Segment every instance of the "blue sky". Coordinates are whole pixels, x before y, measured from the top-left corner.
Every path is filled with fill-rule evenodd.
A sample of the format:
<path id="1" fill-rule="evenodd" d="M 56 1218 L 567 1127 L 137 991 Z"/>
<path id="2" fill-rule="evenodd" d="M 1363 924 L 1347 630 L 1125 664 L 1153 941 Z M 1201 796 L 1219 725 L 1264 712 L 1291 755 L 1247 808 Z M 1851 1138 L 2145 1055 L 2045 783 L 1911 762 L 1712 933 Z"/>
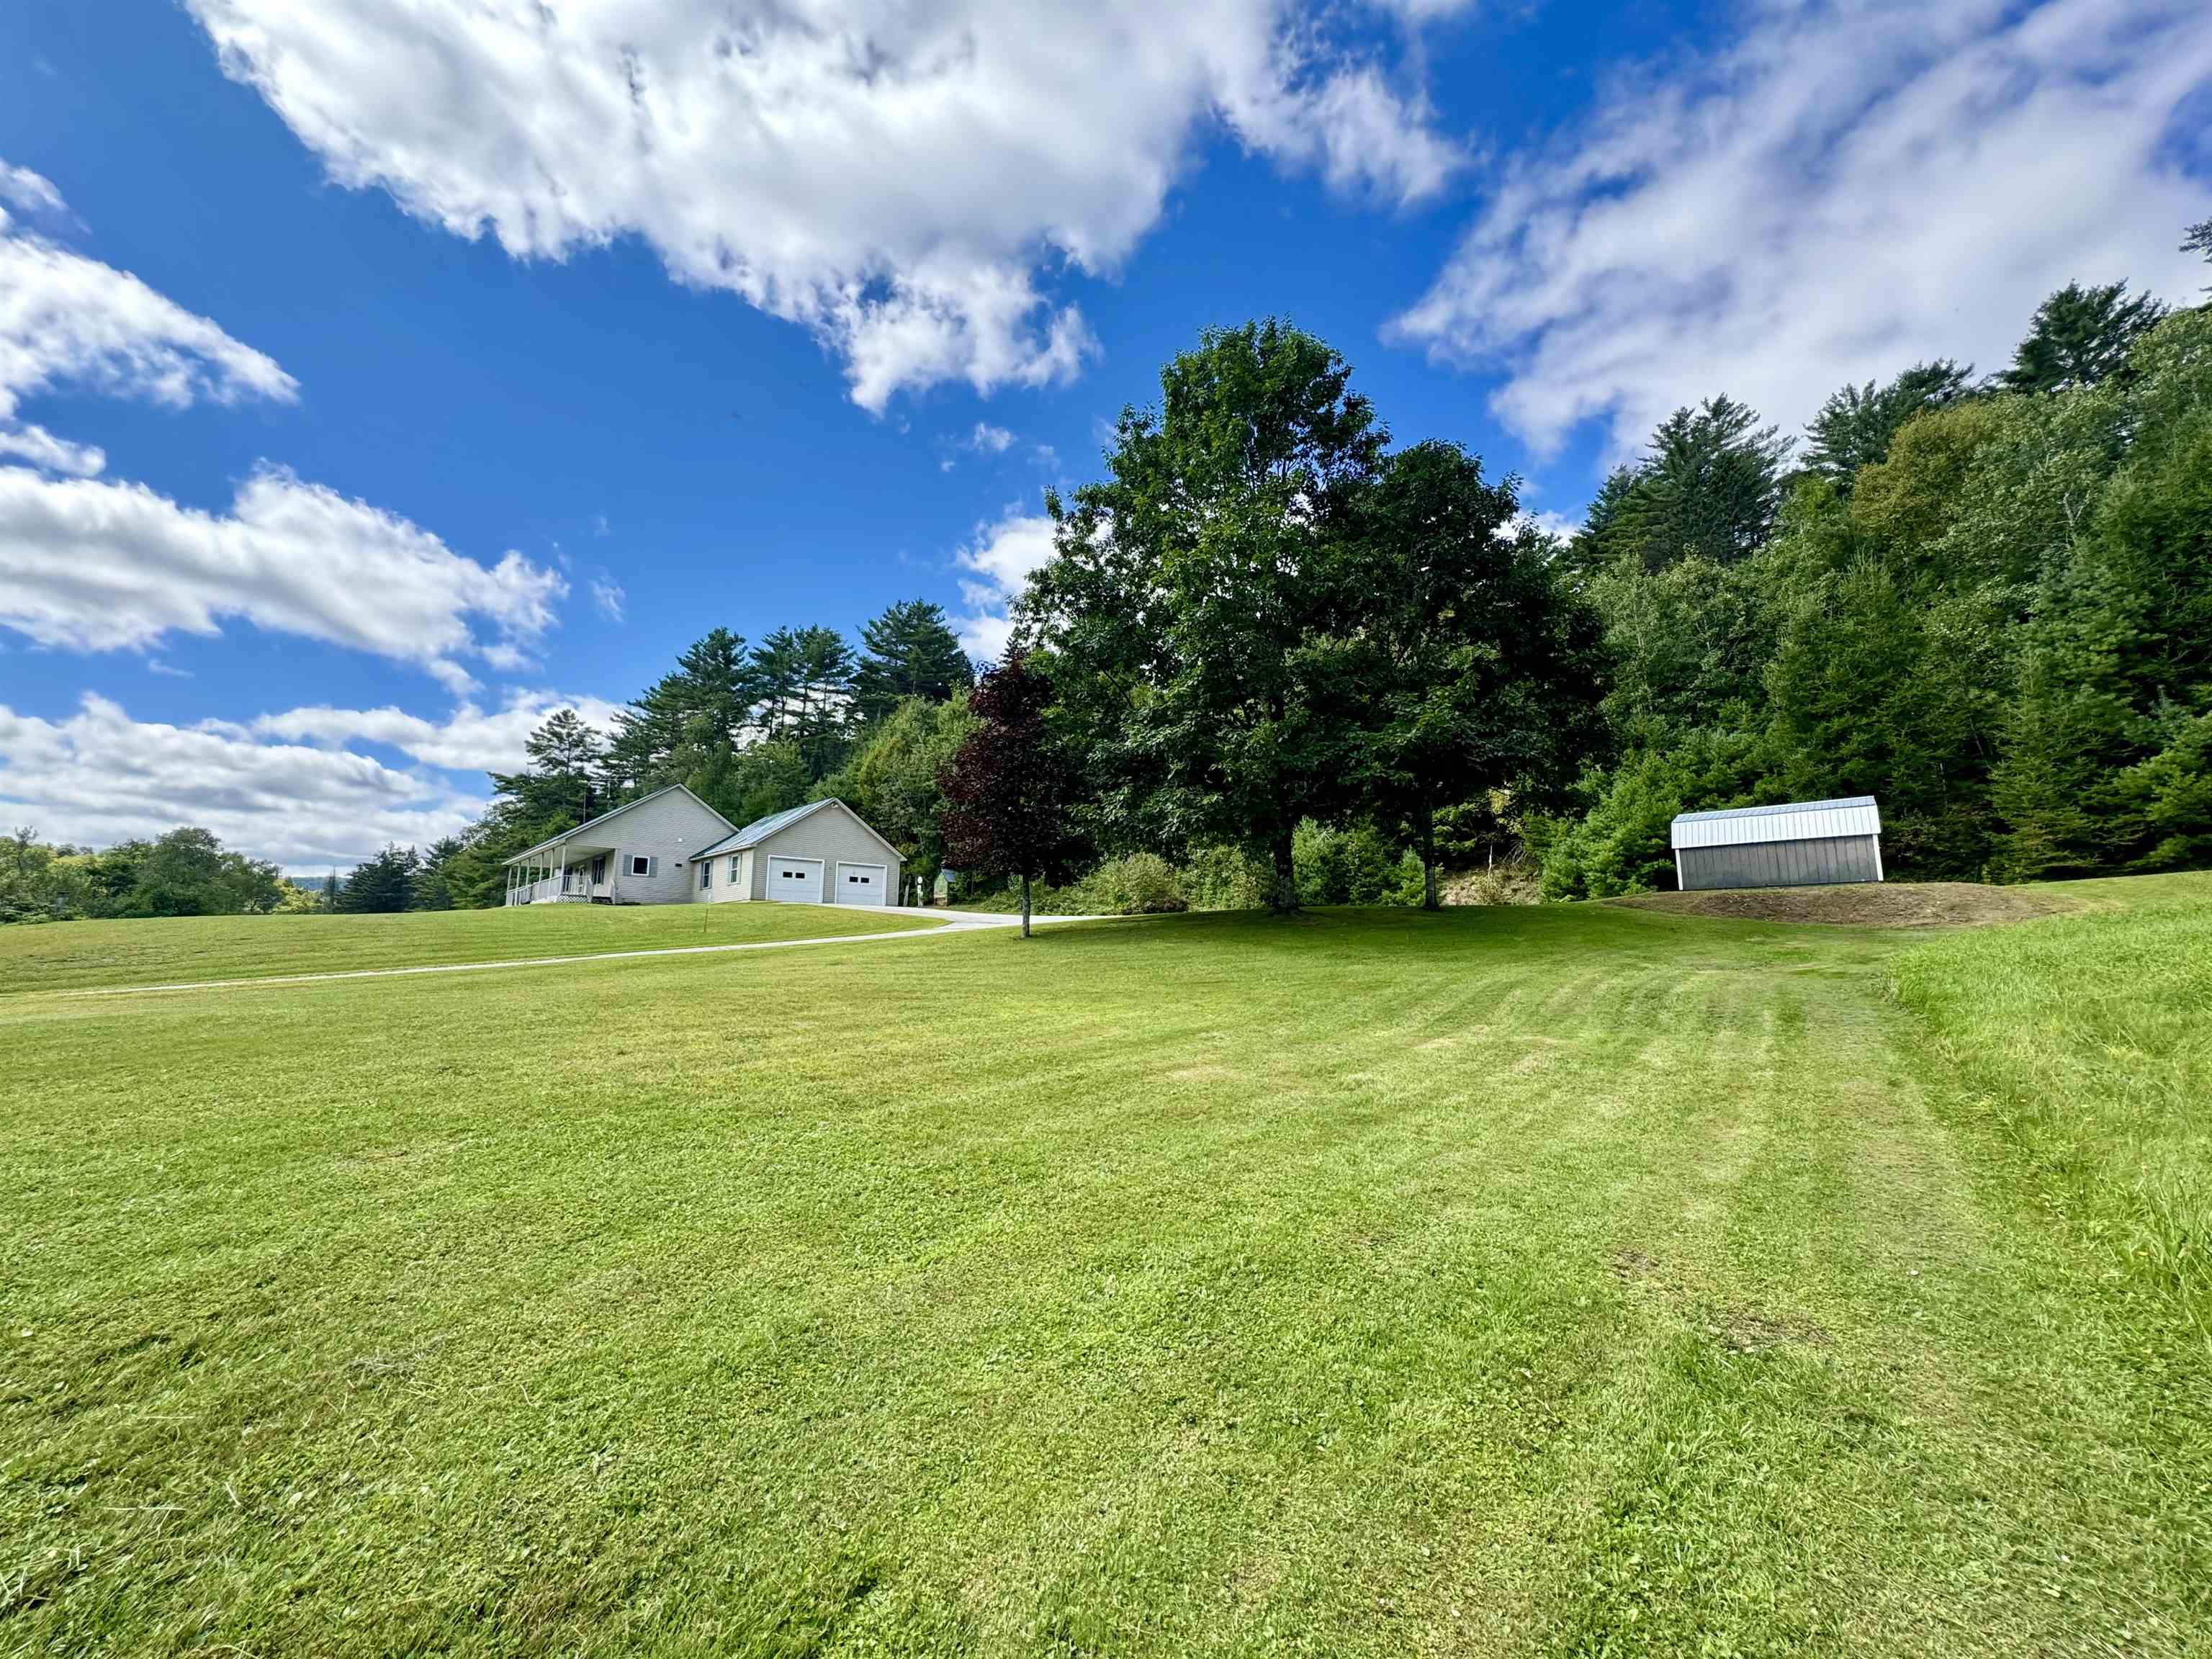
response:
<path id="1" fill-rule="evenodd" d="M 1832 386 L 1941 354 L 2000 363 L 2040 295 L 2069 278 L 2130 278 L 2179 301 L 2200 285 L 2178 233 L 2212 209 L 2212 13 L 2168 0 L 1711 4 L 1250 0 L 930 0 L 426 5 L 382 0 L 128 0 L 122 7 L 9 7 L 0 23 L 0 815 L 93 844 L 192 821 L 302 871 L 458 827 L 537 718 L 565 702 L 601 718 L 709 626 L 857 625 L 898 598 L 936 599 L 989 651 L 1008 595 L 1042 550 L 1041 492 L 1096 466 L 1101 427 L 1206 325 L 1280 313 L 1335 343 L 1401 441 L 1449 436 L 1527 480 L 1530 510 L 1572 517 L 1609 464 L 1674 404 L 1727 391 L 1794 429 Z"/>

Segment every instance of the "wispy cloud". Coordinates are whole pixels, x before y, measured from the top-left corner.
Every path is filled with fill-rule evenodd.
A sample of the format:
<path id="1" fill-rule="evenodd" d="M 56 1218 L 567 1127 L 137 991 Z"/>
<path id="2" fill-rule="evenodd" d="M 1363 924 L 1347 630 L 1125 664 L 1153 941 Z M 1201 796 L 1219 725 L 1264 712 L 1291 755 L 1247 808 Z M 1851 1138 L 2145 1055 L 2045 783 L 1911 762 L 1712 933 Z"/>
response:
<path id="1" fill-rule="evenodd" d="M 2180 299 L 2200 276 L 2175 247 L 2180 226 L 2203 215 L 2209 184 L 2187 175 L 2176 126 L 2212 92 L 2212 9 L 2197 0 L 2049 0 L 2023 6 L 2012 0 L 1762 0 L 1742 8 L 1741 35 L 1710 57 L 1625 71 L 1559 147 L 1506 168 L 1446 270 L 1392 331 L 1452 361 L 1504 374 L 1494 410 L 1541 450 L 1559 445 L 1579 422 L 1607 422 L 1613 453 L 1626 454 L 1672 407 L 1724 391 L 1788 425 L 1805 421 L 1832 388 L 1940 356 L 2002 363 L 2041 298 L 2067 280 L 2130 278 Z"/>
<path id="2" fill-rule="evenodd" d="M 602 574 L 589 582 L 589 592 L 594 605 L 604 618 L 611 623 L 618 623 L 623 621 L 626 595 L 623 587 L 611 577 Z"/>

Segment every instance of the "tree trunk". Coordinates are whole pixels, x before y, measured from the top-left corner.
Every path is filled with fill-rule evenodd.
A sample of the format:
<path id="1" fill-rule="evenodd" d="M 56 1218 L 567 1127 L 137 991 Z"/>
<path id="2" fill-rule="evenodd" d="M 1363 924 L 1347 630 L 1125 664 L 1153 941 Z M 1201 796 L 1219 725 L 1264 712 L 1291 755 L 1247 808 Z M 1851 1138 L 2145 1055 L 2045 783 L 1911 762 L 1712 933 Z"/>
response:
<path id="1" fill-rule="evenodd" d="M 1273 847 L 1273 878 L 1270 905 L 1278 914 L 1295 912 L 1299 907 L 1294 860 L 1293 832 L 1286 829 L 1277 836 Z"/>
<path id="2" fill-rule="evenodd" d="M 1031 938 L 1031 890 L 1030 877 L 1024 872 L 1021 878 L 1022 918 L 1022 934 L 1024 939 Z"/>
<path id="3" fill-rule="evenodd" d="M 1421 815 L 1419 829 L 1419 854 L 1424 873 L 1424 909 L 1431 912 L 1440 909 L 1437 867 L 1436 860 L 1433 812 L 1425 808 Z"/>

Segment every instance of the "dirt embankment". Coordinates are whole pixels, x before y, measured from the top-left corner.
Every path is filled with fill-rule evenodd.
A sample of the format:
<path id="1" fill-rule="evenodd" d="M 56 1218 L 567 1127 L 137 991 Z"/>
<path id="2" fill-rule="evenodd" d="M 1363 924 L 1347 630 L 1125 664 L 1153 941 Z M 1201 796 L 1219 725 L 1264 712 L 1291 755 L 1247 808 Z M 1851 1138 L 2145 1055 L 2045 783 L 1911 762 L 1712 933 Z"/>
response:
<path id="1" fill-rule="evenodd" d="M 1690 915 L 1883 928 L 1939 928 L 1975 927 L 2028 920 L 2076 908 L 2050 890 L 1940 882 L 1662 893 L 1614 899 L 1606 902 Z"/>

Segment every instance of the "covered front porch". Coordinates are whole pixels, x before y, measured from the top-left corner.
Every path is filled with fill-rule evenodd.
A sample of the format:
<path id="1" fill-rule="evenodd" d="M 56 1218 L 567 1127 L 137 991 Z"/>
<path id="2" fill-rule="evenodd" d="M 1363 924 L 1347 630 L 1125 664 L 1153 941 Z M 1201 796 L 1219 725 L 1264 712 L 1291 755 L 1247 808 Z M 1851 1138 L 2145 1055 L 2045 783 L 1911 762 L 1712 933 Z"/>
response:
<path id="1" fill-rule="evenodd" d="M 505 903 L 509 906 L 544 902 L 617 902 L 619 898 L 619 882 L 616 869 L 615 848 L 609 846 L 586 846 L 564 842 L 526 853 L 508 862 Z"/>

